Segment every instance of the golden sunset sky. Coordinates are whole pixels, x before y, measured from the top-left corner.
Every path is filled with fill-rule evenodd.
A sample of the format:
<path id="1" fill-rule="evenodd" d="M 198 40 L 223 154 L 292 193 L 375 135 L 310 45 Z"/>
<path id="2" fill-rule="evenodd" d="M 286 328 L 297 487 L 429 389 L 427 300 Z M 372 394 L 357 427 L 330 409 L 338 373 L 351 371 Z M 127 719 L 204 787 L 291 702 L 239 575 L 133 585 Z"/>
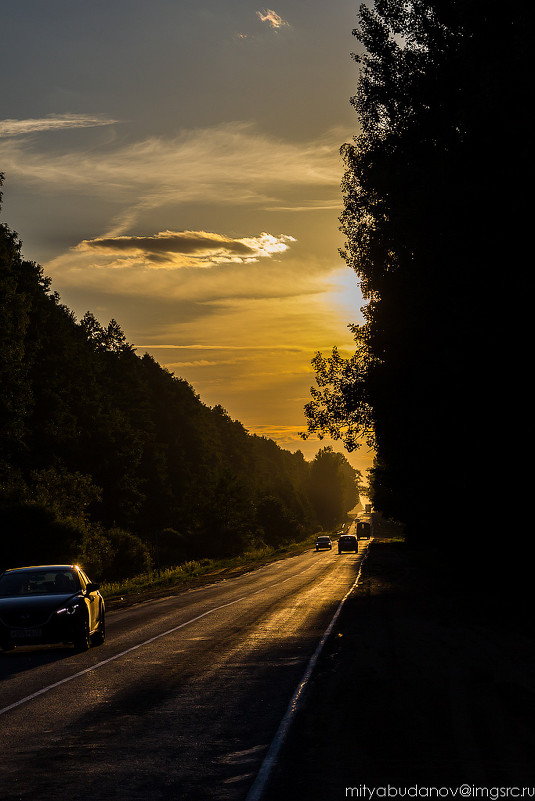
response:
<path id="1" fill-rule="evenodd" d="M 323 443 L 298 438 L 305 425 L 303 410 L 314 378 L 310 362 L 316 351 L 329 352 L 335 344 L 346 355 L 354 345 L 347 324 L 360 321 L 362 301 L 356 278 L 339 257 L 342 165 L 338 148 L 357 134 L 357 120 L 349 101 L 356 88 L 357 67 L 349 55 L 358 46 L 351 32 L 357 23 L 358 3 L 347 0 L 285 0 L 272 9 L 244 0 L 96 0 L 24 0 L 3 8 L 0 78 L 3 102 L 0 124 L 0 170 L 5 172 L 3 220 L 21 235 L 24 256 L 42 264 L 64 303 L 80 318 L 89 308 L 102 323 L 117 319 L 131 343 L 192 384 L 206 405 L 221 404 L 250 431 L 271 437 L 288 450 L 301 449 L 309 460 Z M 363 472 L 371 465 L 372 455 L 366 446 L 347 458 Z"/>

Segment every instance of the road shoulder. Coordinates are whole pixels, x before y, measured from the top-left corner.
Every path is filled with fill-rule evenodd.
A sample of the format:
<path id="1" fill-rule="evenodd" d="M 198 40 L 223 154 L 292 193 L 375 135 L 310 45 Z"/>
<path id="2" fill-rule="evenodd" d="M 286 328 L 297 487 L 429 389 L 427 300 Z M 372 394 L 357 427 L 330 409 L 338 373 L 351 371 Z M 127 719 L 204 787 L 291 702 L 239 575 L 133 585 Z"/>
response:
<path id="1" fill-rule="evenodd" d="M 535 786 L 535 639 L 532 632 L 509 626 L 469 596 L 452 595 L 446 568 L 430 569 L 430 555 L 410 552 L 403 542 L 373 541 L 370 546 L 358 587 L 349 597 L 321 657 L 265 795 L 267 801 L 305 799 L 309 801 L 331 801 L 348 797 L 367 798 L 365 787 L 454 787 L 464 784 L 485 787 Z"/>

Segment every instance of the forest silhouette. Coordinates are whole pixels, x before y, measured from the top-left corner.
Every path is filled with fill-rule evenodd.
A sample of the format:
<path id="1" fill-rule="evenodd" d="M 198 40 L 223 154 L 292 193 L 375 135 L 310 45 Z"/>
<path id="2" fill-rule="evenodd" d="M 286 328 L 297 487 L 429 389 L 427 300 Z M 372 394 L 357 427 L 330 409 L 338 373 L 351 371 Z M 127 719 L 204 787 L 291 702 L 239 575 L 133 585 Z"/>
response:
<path id="1" fill-rule="evenodd" d="M 253 547 L 276 546 L 305 539 L 314 532 L 338 526 L 358 501 L 357 474 L 343 455 L 323 447 L 309 463 L 300 451 L 291 454 L 266 437 L 251 435 L 220 406 L 207 407 L 186 380 L 174 376 L 147 354 L 138 357 L 115 319 L 104 326 L 88 311 L 79 322 L 52 288 L 40 265 L 23 259 L 18 235 L 5 225 L 0 226 L 0 438 L 0 569 L 26 564 L 80 561 L 93 576 L 110 581 L 143 572 L 154 566 L 165 567 L 193 559 L 235 556 Z"/>

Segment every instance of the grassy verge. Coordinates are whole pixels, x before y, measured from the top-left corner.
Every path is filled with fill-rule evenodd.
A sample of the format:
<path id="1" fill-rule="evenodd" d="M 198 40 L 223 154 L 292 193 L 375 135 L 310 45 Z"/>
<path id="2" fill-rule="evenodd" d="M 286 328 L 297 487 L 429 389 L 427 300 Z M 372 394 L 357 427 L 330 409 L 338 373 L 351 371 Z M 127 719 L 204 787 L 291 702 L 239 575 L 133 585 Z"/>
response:
<path id="1" fill-rule="evenodd" d="M 285 545 L 277 548 L 269 546 L 249 550 L 238 556 L 219 560 L 207 559 L 187 562 L 174 567 L 159 571 L 154 571 L 112 583 L 103 583 L 100 590 L 106 601 L 108 606 L 115 607 L 124 606 L 158 597 L 164 594 L 240 574 L 283 557 L 296 555 L 311 548 L 317 535 L 316 534 L 301 542 Z"/>

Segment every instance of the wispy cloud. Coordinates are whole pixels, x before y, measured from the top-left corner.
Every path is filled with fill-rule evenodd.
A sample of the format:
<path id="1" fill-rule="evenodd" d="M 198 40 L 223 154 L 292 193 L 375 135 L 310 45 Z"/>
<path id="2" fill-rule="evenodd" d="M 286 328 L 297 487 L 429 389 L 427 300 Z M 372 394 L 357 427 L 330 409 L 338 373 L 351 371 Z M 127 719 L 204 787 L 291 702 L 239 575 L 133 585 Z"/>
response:
<path id="1" fill-rule="evenodd" d="M 278 13 L 271 9 L 265 9 L 262 11 L 256 11 L 258 17 L 262 22 L 267 23 L 270 27 L 274 29 L 278 29 L 282 27 L 289 26 L 289 23 L 281 17 Z"/>
<path id="2" fill-rule="evenodd" d="M 125 233 L 148 211 L 168 206 L 197 202 L 269 207 L 285 205 L 281 200 L 290 189 L 298 207 L 316 201 L 320 205 L 338 199 L 342 168 L 339 147 L 346 133 L 335 129 L 316 140 L 296 143 L 275 138 L 258 131 L 254 124 L 246 122 L 231 122 L 208 128 L 185 130 L 175 137 L 152 137 L 135 143 L 113 142 L 97 148 L 93 143 L 84 149 L 72 149 L 60 154 L 39 149 L 39 140 L 19 138 L 6 139 L 3 149 L 2 167 L 5 172 L 19 181 L 38 187 L 40 192 L 64 194 L 74 192 L 102 199 L 120 208 L 108 232 L 115 235 Z"/>
<path id="3" fill-rule="evenodd" d="M 0 138 L 10 138 L 50 131 L 57 131 L 80 128 L 85 128 L 102 126 L 114 124 L 119 121 L 112 119 L 105 119 L 97 116 L 93 116 L 78 114 L 65 114 L 61 115 L 51 115 L 41 118 L 17 119 L 8 119 L 0 120 Z"/>
<path id="4" fill-rule="evenodd" d="M 230 351 L 235 352 L 240 351 L 244 351 L 256 357 L 257 352 L 267 351 L 272 352 L 297 353 L 310 353 L 309 347 L 290 346 L 286 344 L 282 345 L 276 345 L 272 344 L 266 345 L 257 345 L 253 346 L 247 345 L 232 345 L 232 346 L 209 343 L 210 344 L 152 344 L 136 344 L 136 349 L 169 350 L 183 350 Z"/>
<path id="5" fill-rule="evenodd" d="M 286 257 L 279 260 L 270 259 L 268 268 L 266 259 L 249 262 L 229 260 L 225 263 L 188 264 L 180 263 L 180 256 L 162 265 L 146 256 L 127 256 L 71 251 L 49 262 L 47 272 L 63 292 L 70 288 L 82 289 L 89 294 L 102 293 L 116 298 L 116 303 L 127 298 L 133 303 L 140 299 L 147 303 L 202 305 L 205 314 L 212 314 L 211 309 L 235 303 L 248 303 L 261 298 L 270 298 L 279 303 L 284 299 L 317 295 L 326 292 L 325 270 L 315 272 L 309 261 L 306 269 Z M 203 266 L 211 269 L 198 269 Z"/>
<path id="6" fill-rule="evenodd" d="M 323 201 L 313 200 L 306 202 L 302 205 L 288 205 L 266 206 L 266 211 L 299 213 L 313 211 L 340 210 L 344 207 L 341 199 L 334 199 L 327 202 Z"/>

